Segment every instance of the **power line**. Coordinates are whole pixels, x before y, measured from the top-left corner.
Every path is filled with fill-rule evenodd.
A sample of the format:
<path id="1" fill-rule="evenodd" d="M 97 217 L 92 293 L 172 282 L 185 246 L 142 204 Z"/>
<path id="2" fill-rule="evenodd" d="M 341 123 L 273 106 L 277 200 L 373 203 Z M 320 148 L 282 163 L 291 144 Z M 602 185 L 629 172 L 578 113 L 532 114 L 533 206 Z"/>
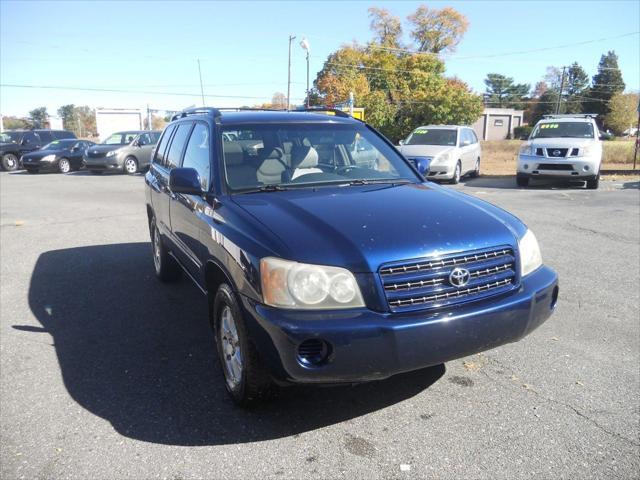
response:
<path id="1" fill-rule="evenodd" d="M 114 89 L 91 87 L 76 87 L 64 86 L 42 85 L 10 84 L 0 84 L 0 87 L 11 88 L 47 89 L 56 90 L 85 91 L 93 92 L 116 93 L 150 94 L 155 95 L 181 96 L 198 97 L 202 95 L 196 92 L 192 93 L 182 92 L 151 91 L 119 89 Z M 222 98 L 245 99 L 263 100 L 270 98 L 267 96 L 253 96 L 231 95 L 217 95 L 207 94 L 203 97 L 212 98 Z M 302 97 L 298 97 L 294 100 L 302 100 Z"/>

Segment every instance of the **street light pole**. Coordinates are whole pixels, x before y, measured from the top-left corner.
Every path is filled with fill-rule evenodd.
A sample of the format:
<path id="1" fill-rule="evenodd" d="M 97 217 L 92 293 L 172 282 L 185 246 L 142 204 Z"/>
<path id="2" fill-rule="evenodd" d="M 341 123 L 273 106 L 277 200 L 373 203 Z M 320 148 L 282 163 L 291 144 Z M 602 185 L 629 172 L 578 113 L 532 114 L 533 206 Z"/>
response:
<path id="1" fill-rule="evenodd" d="M 307 39 L 303 38 L 299 45 L 306 51 L 306 107 L 309 108 L 310 104 L 309 76 L 309 61 L 310 45 Z"/>
<path id="2" fill-rule="evenodd" d="M 289 38 L 288 62 L 288 71 L 287 94 L 287 110 L 290 110 L 291 105 L 290 104 L 290 97 L 291 75 L 291 61 L 292 41 L 297 37 L 293 35 L 290 35 Z"/>
<path id="3" fill-rule="evenodd" d="M 201 97 L 202 105 L 205 106 L 204 92 L 203 87 L 202 77 L 201 70 L 200 61 L 201 60 L 197 59 L 199 74 L 200 85 L 201 91 Z"/>

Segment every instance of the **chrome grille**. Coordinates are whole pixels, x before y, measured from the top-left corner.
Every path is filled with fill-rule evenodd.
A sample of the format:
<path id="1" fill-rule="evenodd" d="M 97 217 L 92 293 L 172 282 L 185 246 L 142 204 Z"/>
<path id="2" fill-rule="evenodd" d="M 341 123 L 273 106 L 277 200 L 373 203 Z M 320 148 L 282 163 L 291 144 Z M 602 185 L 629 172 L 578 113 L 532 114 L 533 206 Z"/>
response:
<path id="1" fill-rule="evenodd" d="M 516 259 L 512 247 L 499 247 L 478 251 L 468 252 L 390 265 L 383 265 L 379 271 L 388 303 L 392 311 L 399 311 L 435 308 L 482 299 L 492 295 L 509 291 L 517 286 Z M 451 272 L 458 267 L 469 270 L 469 280 L 465 285 L 459 287 L 452 284 L 449 279 Z"/>

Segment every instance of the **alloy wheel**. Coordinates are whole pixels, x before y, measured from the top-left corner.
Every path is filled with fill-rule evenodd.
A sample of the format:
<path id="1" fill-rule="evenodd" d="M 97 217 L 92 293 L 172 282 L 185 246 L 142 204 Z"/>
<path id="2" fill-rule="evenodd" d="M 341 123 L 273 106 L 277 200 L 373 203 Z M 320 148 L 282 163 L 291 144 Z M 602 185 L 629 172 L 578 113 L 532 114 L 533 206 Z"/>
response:
<path id="1" fill-rule="evenodd" d="M 132 174 L 136 173 L 137 169 L 137 165 L 136 161 L 132 158 L 129 158 L 125 159 L 125 165 L 124 163 L 125 170 L 128 174 Z"/>
<path id="2" fill-rule="evenodd" d="M 70 170 L 70 164 L 68 160 L 63 158 L 59 162 L 59 171 L 62 173 L 68 173 Z"/>
<path id="3" fill-rule="evenodd" d="M 230 307 L 226 304 L 221 312 L 220 335 L 220 344 L 223 360 L 225 377 L 228 387 L 232 390 L 236 389 L 240 384 L 243 370 L 243 362 L 238 333 L 234 317 Z"/>

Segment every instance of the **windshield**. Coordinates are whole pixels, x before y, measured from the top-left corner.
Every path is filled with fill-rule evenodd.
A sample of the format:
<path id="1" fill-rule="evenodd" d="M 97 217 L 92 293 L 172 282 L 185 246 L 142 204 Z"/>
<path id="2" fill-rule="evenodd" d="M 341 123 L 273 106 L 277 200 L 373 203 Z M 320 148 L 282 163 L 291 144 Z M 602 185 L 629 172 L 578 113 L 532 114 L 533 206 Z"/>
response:
<path id="1" fill-rule="evenodd" d="M 1 143 L 18 143 L 22 135 L 22 132 L 13 132 L 7 131 L 9 132 L 4 132 L 0 133 L 0 139 Z"/>
<path id="2" fill-rule="evenodd" d="M 594 138 L 594 132 L 592 124 L 588 122 L 562 122 L 554 123 L 548 122 L 538 124 L 532 133 L 530 139 L 543 138 L 557 138 L 561 137 L 574 138 Z"/>
<path id="3" fill-rule="evenodd" d="M 409 136 L 405 143 L 407 145 L 428 145 L 451 146 L 456 146 L 457 138 L 457 130 L 453 129 L 438 129 L 418 128 Z"/>
<path id="4" fill-rule="evenodd" d="M 127 145 L 131 143 L 136 137 L 138 133 L 132 132 L 119 132 L 113 134 L 101 143 L 107 145 Z"/>
<path id="5" fill-rule="evenodd" d="M 42 150 L 54 150 L 52 151 L 62 150 L 68 148 L 78 141 L 74 139 L 75 140 L 58 140 L 51 142 L 43 147 L 42 146 Z"/>
<path id="6" fill-rule="evenodd" d="M 347 184 L 414 182 L 421 181 L 403 159 L 384 140 L 362 125 L 298 124 L 266 124 L 226 127 L 222 133 L 225 171 L 228 186 L 233 190 L 250 190 L 309 187 L 327 184 Z"/>

